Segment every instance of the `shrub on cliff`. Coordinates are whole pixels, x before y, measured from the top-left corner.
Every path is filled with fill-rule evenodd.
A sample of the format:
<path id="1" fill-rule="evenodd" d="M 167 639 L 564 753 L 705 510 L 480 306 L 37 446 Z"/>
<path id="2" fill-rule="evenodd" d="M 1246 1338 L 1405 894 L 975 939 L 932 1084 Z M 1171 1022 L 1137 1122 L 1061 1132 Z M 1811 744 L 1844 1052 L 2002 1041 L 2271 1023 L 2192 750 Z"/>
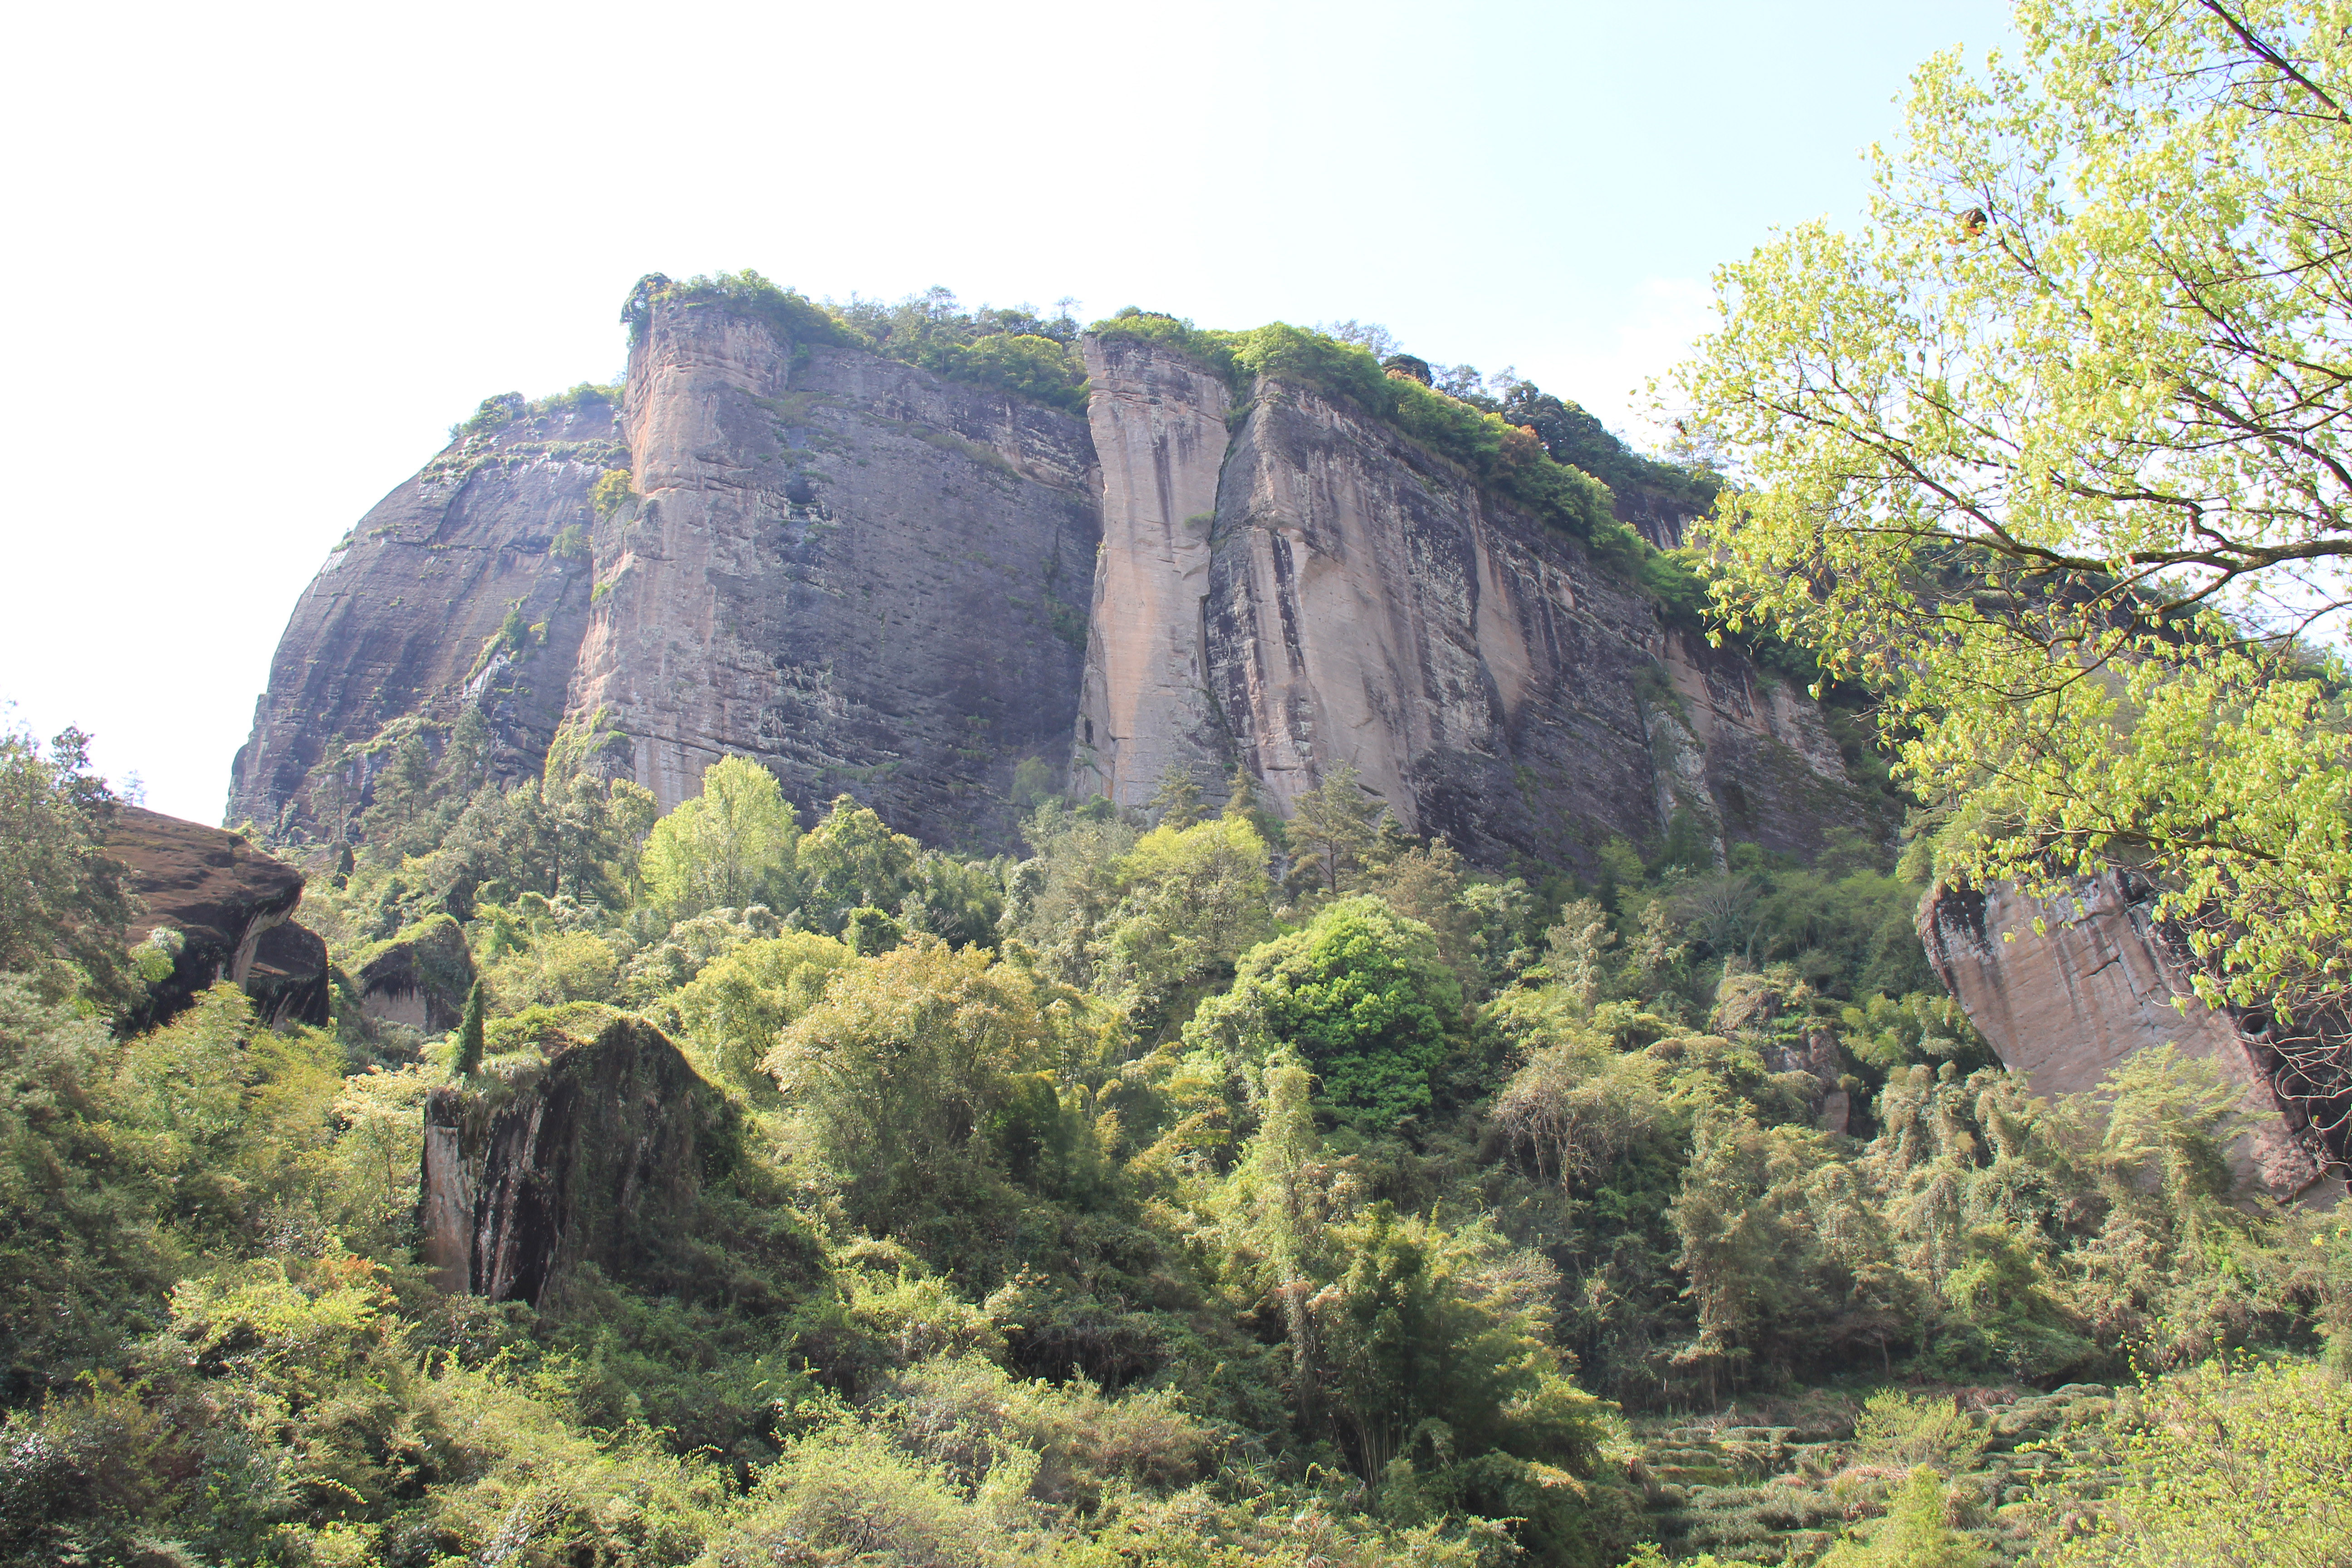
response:
<path id="1" fill-rule="evenodd" d="M 46 748 L 19 724 L 0 728 L 0 973 L 17 973 L 46 995 L 58 996 L 85 985 L 105 998 L 128 998 L 130 975 L 120 936 L 132 911 L 122 866 L 103 851 L 117 800 L 104 780 L 89 770 L 87 736 L 68 727 Z"/>

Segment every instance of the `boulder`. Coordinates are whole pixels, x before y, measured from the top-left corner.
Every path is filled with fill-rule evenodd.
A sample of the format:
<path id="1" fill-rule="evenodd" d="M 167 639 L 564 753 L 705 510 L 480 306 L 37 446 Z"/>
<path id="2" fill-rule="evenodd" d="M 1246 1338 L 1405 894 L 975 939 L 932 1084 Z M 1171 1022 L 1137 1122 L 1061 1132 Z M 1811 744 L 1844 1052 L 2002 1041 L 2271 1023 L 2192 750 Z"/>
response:
<path id="1" fill-rule="evenodd" d="M 403 1024 L 427 1035 L 444 1034 L 460 1024 L 467 996 L 477 974 L 461 929 L 453 918 L 440 913 L 360 952 L 353 963 L 352 987 L 362 1012 L 376 1021 Z"/>
<path id="2" fill-rule="evenodd" d="M 2055 1096 L 2091 1090 L 2137 1052 L 2169 1043 L 2186 1056 L 2208 1058 L 2242 1088 L 2252 1127 L 2234 1146 L 2232 1163 L 2242 1183 L 2278 1199 L 2332 1204 L 2345 1194 L 2346 1151 L 2319 1137 L 2296 1102 L 2275 1092 L 2275 1060 L 2262 1035 L 2239 1013 L 2210 1009 L 2192 995 L 2186 942 L 2156 916 L 2157 889 L 2131 871 L 2113 870 L 2074 882 L 2067 895 L 2049 901 L 2035 900 L 2005 885 L 1985 892 L 1935 886 L 1918 906 L 1917 925 L 1929 963 L 2007 1068 L 2028 1075 L 2035 1094 Z"/>
<path id="3" fill-rule="evenodd" d="M 553 1032 L 536 1054 L 494 1058 L 468 1081 L 435 1089 L 426 1105 L 419 1215 L 423 1257 L 443 1289 L 539 1304 L 581 1263 L 592 1263 L 614 1278 L 661 1282 L 696 1231 L 703 1184 L 731 1167 L 738 1145 L 737 1112 L 657 1029 L 640 1019 L 607 1014 L 590 1039 Z"/>
<path id="4" fill-rule="evenodd" d="M 329 1023 L 327 952 L 321 939 L 289 921 L 303 896 L 304 873 L 258 848 L 242 835 L 125 804 L 119 807 L 107 841 L 108 853 L 128 868 L 128 883 L 144 907 L 125 932 L 133 945 L 146 942 L 160 930 L 178 934 L 169 974 L 150 984 L 147 1000 L 126 1023 L 132 1027 L 149 1026 L 170 1018 L 215 984 L 225 980 L 244 988 L 272 1027 Z"/>

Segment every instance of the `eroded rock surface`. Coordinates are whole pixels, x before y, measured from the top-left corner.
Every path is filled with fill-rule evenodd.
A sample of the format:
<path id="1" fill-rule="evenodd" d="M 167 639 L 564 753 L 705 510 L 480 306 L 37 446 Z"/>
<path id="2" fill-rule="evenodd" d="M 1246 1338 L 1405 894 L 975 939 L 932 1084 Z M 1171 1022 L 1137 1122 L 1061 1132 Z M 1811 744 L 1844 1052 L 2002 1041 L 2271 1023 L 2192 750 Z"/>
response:
<path id="1" fill-rule="evenodd" d="M 1922 900 L 1916 920 L 1930 963 L 2007 1067 L 2027 1073 L 2037 1094 L 2054 1096 L 2091 1090 L 2137 1052 L 2172 1043 L 2185 1056 L 2211 1059 L 2227 1078 L 2242 1086 L 2252 1128 L 2233 1151 L 2240 1177 L 2273 1197 L 2333 1202 L 2344 1194 L 2344 1169 L 2310 1132 L 2299 1110 L 2273 1091 L 2267 1048 L 2234 1017 L 2195 1001 L 2177 940 L 2155 919 L 2155 890 L 2128 872 L 2115 871 L 2078 881 L 2070 896 L 2044 904 L 2004 886 L 1988 893 L 1937 887 Z"/>
<path id="2" fill-rule="evenodd" d="M 772 327 L 706 308 L 659 305 L 632 357 L 625 416 L 641 497 L 597 534 L 597 599 L 572 701 L 579 721 L 603 738 L 597 763 L 651 787 L 665 810 L 698 791 L 701 770 L 727 752 L 747 753 L 770 766 L 805 813 L 847 790 L 927 842 L 980 846 L 1008 838 L 1014 773 L 1031 758 L 1059 776 L 1076 718 L 1098 527 L 1087 426 L 1078 417 L 851 349 L 778 341 Z"/>
<path id="3" fill-rule="evenodd" d="M 1209 691 L 1204 617 L 1230 395 L 1223 378 L 1181 356 L 1134 340 L 1087 339 L 1090 433 L 1101 468 L 1102 544 L 1094 583 L 1080 720 L 1071 771 L 1080 788 L 1132 806 L 1145 804 L 1171 767 L 1213 777 L 1230 766 L 1230 751 Z"/>
<path id="4" fill-rule="evenodd" d="M 1885 836 L 1888 801 L 1852 781 L 1811 701 L 1667 626 L 1644 594 L 1562 531 L 1497 503 L 1463 468 L 1331 397 L 1276 380 L 1240 389 L 1170 345 L 1113 337 L 1087 342 L 1087 417 L 966 384 L 712 303 L 657 299 L 641 321 L 618 423 L 601 404 L 530 415 L 457 444 L 383 503 L 335 552 L 297 608 L 238 767 L 232 811 L 325 838 L 348 821 L 402 725 L 437 738 L 470 705 L 490 719 L 504 773 L 527 773 L 551 754 L 647 785 L 666 810 L 697 791 L 703 768 L 729 752 L 761 761 L 807 815 L 845 791 L 929 843 L 978 850 L 1012 847 L 1021 803 L 1058 784 L 1139 806 L 1179 767 L 1216 796 L 1239 763 L 1284 806 L 1349 763 L 1411 830 L 1444 834 L 1476 865 L 1551 864 L 1591 872 L 1601 844 L 1689 831 L 1716 850 L 1741 837 L 1808 857 L 1837 828 Z M 590 488 L 625 461 L 635 492 L 596 516 Z M 1648 495 L 1638 524 L 1669 542 L 1681 524 Z"/>
<path id="5" fill-rule="evenodd" d="M 737 1138 L 732 1110 L 660 1032 L 639 1019 L 614 1016 L 588 1041 L 553 1039 L 551 1056 L 520 1064 L 498 1063 L 468 1084 L 435 1089 L 426 1105 L 418 1215 L 424 1259 L 444 1289 L 538 1304 L 575 1266 L 587 1261 L 619 1279 L 656 1277 L 677 1247 L 692 1237 L 705 1180 L 730 1167 Z"/>
<path id="6" fill-rule="evenodd" d="M 329 837 L 364 796 L 372 773 L 389 757 L 364 746 L 394 721 L 414 716 L 446 723 L 470 705 L 489 720 L 499 773 L 511 776 L 538 771 L 562 715 L 590 603 L 590 490 L 608 467 L 626 465 L 611 405 L 592 401 L 461 437 L 376 505 L 334 548 L 297 604 L 278 645 L 249 739 L 234 763 L 226 820 L 320 828 Z M 501 639 L 511 616 L 519 637 Z"/>
<path id="7" fill-rule="evenodd" d="M 128 868 L 130 886 L 145 908 L 125 932 L 133 944 L 143 942 L 160 927 L 180 933 L 180 945 L 169 976 L 150 985 L 148 1001 L 131 1023 L 142 1026 L 167 1020 L 215 984 L 225 981 L 244 988 L 267 1023 L 275 1028 L 301 1024 L 324 1026 L 329 1021 L 328 962 L 323 941 L 289 921 L 302 898 L 304 877 L 299 869 L 258 849 L 246 837 L 126 804 L 118 807 L 106 850 Z"/>
<path id="8" fill-rule="evenodd" d="M 1811 700 L 1767 690 L 1745 658 L 1715 655 L 1664 627 L 1648 598 L 1596 563 L 1581 542 L 1496 504 L 1465 475 L 1391 429 L 1304 388 L 1263 382 L 1223 462 L 1203 614 L 1210 696 L 1234 752 L 1285 805 L 1347 762 L 1412 832 L 1443 834 L 1476 863 L 1505 866 L 1522 858 L 1589 869 L 1607 837 L 1653 842 L 1686 811 L 1719 849 L 1724 832 L 1808 857 L 1836 826 L 1882 833 L 1884 806 L 1853 784 Z"/>
<path id="9" fill-rule="evenodd" d="M 361 957 L 352 983 L 362 1011 L 374 1019 L 405 1025 L 427 1035 L 440 1034 L 459 1026 L 467 994 L 477 975 L 461 928 L 453 918 L 442 913 L 403 931 L 397 939 L 378 944 Z"/>

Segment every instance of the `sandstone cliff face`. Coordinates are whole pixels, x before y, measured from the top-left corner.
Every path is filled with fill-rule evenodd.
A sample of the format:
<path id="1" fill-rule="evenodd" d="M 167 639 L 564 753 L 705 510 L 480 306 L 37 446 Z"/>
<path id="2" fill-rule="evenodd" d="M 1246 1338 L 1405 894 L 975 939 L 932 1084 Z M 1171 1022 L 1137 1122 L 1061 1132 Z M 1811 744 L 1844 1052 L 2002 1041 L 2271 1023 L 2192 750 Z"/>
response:
<path id="1" fill-rule="evenodd" d="M 1221 473 L 1227 447 L 1228 391 L 1223 378 L 1175 355 L 1130 340 L 1089 338 L 1086 342 L 1091 437 L 1101 471 L 1101 548 L 1094 581 L 1078 734 L 1071 768 L 1077 787 L 1133 807 L 1148 801 L 1171 767 L 1213 776 L 1231 766 L 1230 750 L 1208 688 L 1205 602 Z"/>
<path id="2" fill-rule="evenodd" d="M 447 914 L 438 914 L 403 931 L 396 939 L 379 943 L 359 955 L 352 983 L 362 1011 L 371 1018 L 406 1026 L 426 1035 L 443 1034 L 458 1026 L 477 972 L 461 927 Z"/>
<path id="3" fill-rule="evenodd" d="M 329 1023 L 328 955 L 322 939 L 289 920 L 303 896 L 303 873 L 255 847 L 245 837 L 125 804 L 118 807 L 106 851 L 130 869 L 129 884 L 145 908 L 125 932 L 133 945 L 144 942 L 160 927 L 178 932 L 181 942 L 169 976 L 151 986 L 147 1003 L 129 1024 L 141 1028 L 170 1018 L 215 984 L 224 981 L 243 987 L 269 1027 Z"/>
<path id="4" fill-rule="evenodd" d="M 2242 1085 L 2252 1127 L 2234 1154 L 2241 1176 L 2273 1197 L 2333 1202 L 2343 1194 L 2345 1169 L 2311 1132 L 2297 1107 L 2273 1092 L 2269 1053 L 2235 1018 L 2194 1001 L 2176 942 L 2154 918 L 2155 891 L 2127 872 L 2111 872 L 2078 883 L 2072 896 L 2043 905 L 2004 887 L 1988 894 L 1937 887 L 1921 902 L 1917 924 L 1931 964 L 2008 1068 L 2027 1073 L 2036 1094 L 2054 1096 L 2091 1090 L 2133 1054 L 2169 1043 L 2188 1056 L 2212 1059 L 2227 1078 Z"/>
<path id="5" fill-rule="evenodd" d="M 648 786 L 665 809 L 696 792 L 703 767 L 730 752 L 763 762 L 806 814 L 847 791 L 927 842 L 977 849 L 1011 846 L 1016 778 L 1144 804 L 1173 766 L 1216 792 L 1237 763 L 1285 805 L 1348 762 L 1413 831 L 1445 834 L 1475 863 L 1591 866 L 1610 836 L 1650 842 L 1680 823 L 1717 847 L 1739 837 L 1808 856 L 1838 826 L 1884 834 L 1886 804 L 1852 783 L 1811 702 L 1663 625 L 1650 602 L 1568 535 L 1496 503 L 1454 464 L 1311 389 L 1268 380 L 1244 395 L 1171 347 L 1112 336 L 1084 344 L 1092 393 L 1085 420 L 710 305 L 661 298 L 642 320 L 617 426 L 601 404 L 530 415 L 457 445 L 383 503 L 333 554 L 296 610 L 237 769 L 231 812 L 324 834 L 361 800 L 392 725 L 448 723 L 472 704 L 489 716 L 509 773 L 539 768 L 551 752 Z M 635 496 L 596 518 L 588 493 L 608 465 L 629 463 Z M 520 648 L 491 644 L 515 605 L 532 631 Z M 570 525 L 586 531 L 587 555 L 554 548 Z"/>
<path id="6" fill-rule="evenodd" d="M 418 1217 L 424 1258 L 443 1289 L 537 1303 L 573 1268 L 588 1261 L 618 1279 L 657 1272 L 667 1249 L 691 1234 L 704 1182 L 731 1161 L 737 1135 L 726 1099 L 698 1077 L 673 1045 L 650 1025 L 625 1017 L 611 1019 L 591 1041 L 564 1042 L 545 1060 L 433 1092 L 426 1108 Z"/>
<path id="7" fill-rule="evenodd" d="M 315 769 L 344 742 L 362 747 L 393 721 L 414 714 L 446 722 L 471 704 L 489 720 L 507 773 L 536 771 L 560 721 L 588 609 L 592 576 L 586 551 L 560 552 L 557 539 L 568 526 L 587 532 L 590 490 L 606 467 L 625 462 L 610 405 L 594 404 L 513 419 L 499 429 L 460 438 L 375 507 L 334 548 L 297 605 L 277 650 L 251 735 L 234 763 L 226 819 L 278 826 L 314 816 Z M 341 783 L 345 803 L 357 802 L 378 759 L 364 752 L 348 759 Z M 482 658 L 486 647 L 516 608 L 527 628 L 524 647 Z"/>
<path id="8" fill-rule="evenodd" d="M 1595 564 L 1581 543 L 1490 503 L 1469 477 L 1393 431 L 1304 388 L 1267 381 L 1223 447 L 1224 386 L 1171 350 L 1129 342 L 1089 345 L 1094 435 L 1103 462 L 1105 532 L 1082 721 L 1097 740 L 1079 752 L 1072 783 L 1133 805 L 1149 797 L 1166 766 L 1244 763 L 1285 805 L 1347 762 L 1412 831 L 1444 834 L 1472 859 L 1493 866 L 1522 857 L 1586 868 L 1607 836 L 1654 840 L 1680 812 L 1719 844 L 1726 833 L 1803 855 L 1832 826 L 1883 831 L 1877 805 L 1854 787 L 1815 707 L 1801 695 L 1768 687 L 1747 662 L 1664 629 L 1646 598 Z M 1194 511 L 1215 472 L 1213 512 Z"/>
<path id="9" fill-rule="evenodd" d="M 849 790 L 900 828 L 935 843 L 989 845 L 1009 835 L 1008 793 L 1020 763 L 1035 757 L 1057 774 L 1066 763 L 1083 656 L 1084 608 L 1099 539 L 1086 426 L 1073 416 L 849 349 L 778 342 L 770 328 L 709 309 L 661 305 L 632 357 L 626 419 L 641 499 L 598 531 L 596 602 L 572 701 L 580 722 L 606 736 L 598 763 L 651 787 L 665 809 L 698 791 L 702 768 L 730 752 L 765 762 L 805 811 Z"/>

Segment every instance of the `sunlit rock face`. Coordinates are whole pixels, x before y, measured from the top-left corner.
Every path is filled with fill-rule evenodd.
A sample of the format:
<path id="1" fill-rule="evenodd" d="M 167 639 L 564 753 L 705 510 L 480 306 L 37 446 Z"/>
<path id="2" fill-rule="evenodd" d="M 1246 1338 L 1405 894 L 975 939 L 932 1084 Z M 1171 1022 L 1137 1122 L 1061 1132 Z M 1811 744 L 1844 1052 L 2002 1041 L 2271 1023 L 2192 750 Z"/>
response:
<path id="1" fill-rule="evenodd" d="M 1171 767 L 1213 780 L 1231 765 L 1230 744 L 1209 692 L 1204 617 L 1220 479 L 1228 443 L 1229 391 L 1223 377 L 1184 358 L 1132 340 L 1089 338 L 1085 345 L 1090 387 L 1089 428 L 1101 475 L 1102 545 L 1093 581 L 1087 655 L 1072 778 L 1076 789 L 1107 795 L 1124 806 L 1144 805 Z"/>
<path id="2" fill-rule="evenodd" d="M 1167 349 L 1126 342 L 1090 347 L 1092 429 L 1103 468 L 1105 543 L 1096 597 L 1076 787 L 1141 805 L 1171 766 L 1192 769 L 1215 794 L 1214 771 L 1240 762 L 1285 805 L 1347 762 L 1411 830 L 1444 834 L 1475 860 L 1494 866 L 1531 859 L 1590 869 L 1592 851 L 1610 836 L 1653 841 L 1682 812 L 1718 847 L 1726 835 L 1809 856 L 1832 828 L 1880 829 L 1877 806 L 1855 787 L 1811 700 L 1763 680 L 1749 661 L 1663 627 L 1650 600 L 1596 564 L 1580 542 L 1489 500 L 1466 475 L 1396 431 L 1306 388 L 1264 380 L 1228 437 L 1225 385 Z"/>
<path id="3" fill-rule="evenodd" d="M 2206 1007 L 2191 994 L 2182 944 L 2155 916 L 2156 890 L 2130 872 L 2113 871 L 2076 881 L 2068 896 L 2046 903 L 2003 886 L 1986 893 L 1937 887 L 1922 900 L 1916 920 L 1930 963 L 2007 1067 L 2028 1075 L 2035 1093 L 2052 1097 L 2092 1090 L 2136 1053 L 2170 1044 L 2186 1056 L 2210 1059 L 2242 1090 L 2251 1129 L 2233 1147 L 2232 1164 L 2244 1185 L 2276 1198 L 2333 1204 L 2345 1194 L 2344 1170 L 2293 1101 L 2283 1101 L 2272 1088 L 2276 1058 L 2247 1020 Z"/>
<path id="4" fill-rule="evenodd" d="M 982 851 L 1013 847 L 1020 811 L 1053 788 L 1142 805 L 1172 771 L 1190 773 L 1213 802 L 1238 764 L 1284 806 L 1349 763 L 1410 830 L 1443 834 L 1477 865 L 1592 868 L 1601 844 L 1684 833 L 1716 854 L 1742 838 L 1809 858 L 1839 828 L 1885 836 L 1888 802 L 1853 781 L 1810 699 L 1664 623 L 1653 603 L 1570 535 L 1494 501 L 1466 472 L 1395 429 L 1311 388 L 1266 379 L 1244 387 L 1169 347 L 1111 335 L 1083 343 L 1091 396 L 1084 417 L 701 304 L 660 301 L 635 334 L 622 405 L 531 413 L 462 439 L 369 514 L 297 605 L 235 776 L 232 814 L 319 838 L 343 833 L 405 725 L 434 745 L 469 707 L 489 721 L 501 774 L 583 765 L 648 786 L 665 809 L 695 793 L 709 763 L 739 752 L 768 765 L 805 814 L 847 792 L 930 844 Z"/>

